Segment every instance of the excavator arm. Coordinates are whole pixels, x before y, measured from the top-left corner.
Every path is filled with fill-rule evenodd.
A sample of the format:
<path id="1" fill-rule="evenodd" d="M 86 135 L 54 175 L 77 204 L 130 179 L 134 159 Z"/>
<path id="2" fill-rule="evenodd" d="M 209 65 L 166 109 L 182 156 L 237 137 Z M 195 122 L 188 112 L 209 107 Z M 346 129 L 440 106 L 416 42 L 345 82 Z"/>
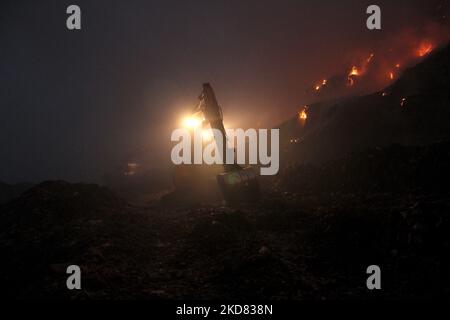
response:
<path id="1" fill-rule="evenodd" d="M 223 146 L 223 164 L 225 172 L 236 171 L 242 169 L 237 163 L 230 164 L 225 163 L 224 159 L 227 152 L 232 152 L 234 155 L 235 151 L 233 150 L 228 150 L 227 141 L 228 138 L 226 132 L 223 122 L 223 115 L 222 110 L 220 106 L 217 101 L 214 91 L 209 83 L 203 84 L 203 88 L 202 92 L 199 97 L 200 101 L 198 108 L 203 114 L 206 122 L 208 122 L 211 128 L 216 130 L 220 132 L 222 136 Z"/>
<path id="2" fill-rule="evenodd" d="M 217 101 L 214 91 L 209 83 L 204 83 L 202 92 L 199 97 L 200 101 L 198 108 L 203 114 L 205 119 L 210 125 L 212 129 L 216 129 L 222 134 L 223 148 L 223 159 L 224 173 L 218 175 L 217 178 L 218 183 L 224 197 L 228 202 L 233 203 L 255 200 L 259 198 L 259 183 L 255 171 L 250 167 L 242 167 L 236 163 L 226 164 L 225 157 L 228 146 L 227 141 L 227 137 L 223 122 L 223 117 L 222 110 Z M 234 150 L 228 150 L 228 152 L 235 154 Z"/>

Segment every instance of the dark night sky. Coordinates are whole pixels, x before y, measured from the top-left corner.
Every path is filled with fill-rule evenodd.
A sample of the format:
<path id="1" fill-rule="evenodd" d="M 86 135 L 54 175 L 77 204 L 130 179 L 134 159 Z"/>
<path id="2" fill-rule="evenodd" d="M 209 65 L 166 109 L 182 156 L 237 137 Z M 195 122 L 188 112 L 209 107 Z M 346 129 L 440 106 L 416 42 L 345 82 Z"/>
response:
<path id="1" fill-rule="evenodd" d="M 202 83 L 208 81 L 213 84 L 227 120 L 233 127 L 271 126 L 291 116 L 302 102 L 303 89 L 321 78 L 340 70 L 356 49 L 367 48 L 406 27 L 423 23 L 433 8 L 428 0 L 375 1 L 383 10 L 383 31 L 369 32 L 365 27 L 365 8 L 373 2 L 360 0 L 284 1 L 212 1 L 112 1 L 60 1 L 2 1 L 0 5 L 0 180 L 11 182 L 61 178 L 73 181 L 97 181 L 102 174 L 138 153 L 155 167 L 168 157 L 171 128 L 176 126 L 180 115 L 194 105 Z M 71 4 L 80 5 L 82 12 L 82 31 L 66 30 L 66 7 Z"/>

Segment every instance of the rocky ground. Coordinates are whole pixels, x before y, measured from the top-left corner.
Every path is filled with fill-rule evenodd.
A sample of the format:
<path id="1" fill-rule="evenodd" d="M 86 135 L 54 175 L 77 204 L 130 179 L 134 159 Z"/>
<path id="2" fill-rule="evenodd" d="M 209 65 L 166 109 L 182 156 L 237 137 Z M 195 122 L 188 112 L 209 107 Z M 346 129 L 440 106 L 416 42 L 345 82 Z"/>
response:
<path id="1" fill-rule="evenodd" d="M 449 222 L 450 198 L 447 175 L 441 175 L 439 188 L 429 184 L 429 175 L 437 177 L 448 167 L 449 144 L 444 143 L 428 147 L 404 147 L 394 146 L 384 149 L 375 149 L 318 167 L 300 166 L 285 169 L 278 180 L 271 182 L 260 203 L 238 207 L 225 207 L 221 203 L 183 206 L 173 203 L 169 206 L 158 202 L 145 206 L 133 206 L 115 195 L 106 188 L 87 184 L 72 184 L 62 181 L 45 182 L 32 188 L 16 199 L 0 207 L 0 249 L 3 257 L 0 266 L 0 278 L 3 295 L 16 298 L 99 299 L 125 299 L 132 298 L 157 299 L 380 299 L 450 297 L 450 226 Z M 373 263 L 382 268 L 382 291 L 373 292 L 366 289 L 366 267 Z M 80 265 L 82 272 L 82 291 L 66 290 L 66 267 L 71 264 Z M 438 159 L 431 165 L 426 165 L 430 159 Z M 404 169 L 389 170 L 397 165 Z M 417 179 L 406 179 L 413 174 Z M 344 186 L 336 181 L 346 181 Z"/>

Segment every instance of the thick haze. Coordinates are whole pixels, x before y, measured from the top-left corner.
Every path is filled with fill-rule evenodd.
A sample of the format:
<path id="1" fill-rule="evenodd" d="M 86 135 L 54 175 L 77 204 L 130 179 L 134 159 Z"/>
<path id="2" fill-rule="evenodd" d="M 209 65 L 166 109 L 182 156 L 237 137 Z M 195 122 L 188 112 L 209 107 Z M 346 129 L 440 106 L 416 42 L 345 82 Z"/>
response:
<path id="1" fill-rule="evenodd" d="M 211 82 L 223 108 L 226 122 L 233 127 L 272 126 L 291 116 L 304 101 L 304 89 L 323 77 L 340 71 L 358 50 L 377 44 L 408 27 L 413 28 L 426 23 L 435 11 L 435 1 L 375 1 L 382 9 L 382 31 L 366 30 L 366 8 L 372 1 L 343 0 L 301 1 L 212 1 L 97 1 L 60 1 L 2 1 L 0 5 L 0 179 L 7 182 L 34 181 L 59 178 L 74 181 L 98 181 L 101 175 L 123 162 L 137 157 L 153 166 L 159 166 L 168 157 L 171 129 L 177 126 L 180 116 L 189 111 L 195 103 L 203 82 Z M 66 30 L 66 7 L 71 4 L 80 5 L 82 12 L 82 31 Z"/>

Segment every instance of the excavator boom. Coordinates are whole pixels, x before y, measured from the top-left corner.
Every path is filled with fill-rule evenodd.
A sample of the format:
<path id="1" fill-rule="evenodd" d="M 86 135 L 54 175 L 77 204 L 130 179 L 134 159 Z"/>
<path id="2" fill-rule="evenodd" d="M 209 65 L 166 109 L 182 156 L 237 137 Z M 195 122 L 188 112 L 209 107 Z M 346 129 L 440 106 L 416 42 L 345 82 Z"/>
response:
<path id="1" fill-rule="evenodd" d="M 228 202 L 233 203 L 255 200 L 259 198 L 259 183 L 255 171 L 250 167 L 242 167 L 236 163 L 228 164 L 223 159 L 224 173 L 218 175 L 217 178 L 218 183 L 224 197 Z M 216 129 L 222 134 L 223 148 L 223 158 L 227 153 L 227 137 L 223 122 L 223 116 L 221 108 L 218 103 L 213 89 L 209 83 L 205 83 L 201 94 L 199 97 L 200 101 L 199 108 L 203 112 L 205 119 L 210 125 L 212 129 Z M 229 152 L 234 152 L 234 150 L 230 150 Z"/>

